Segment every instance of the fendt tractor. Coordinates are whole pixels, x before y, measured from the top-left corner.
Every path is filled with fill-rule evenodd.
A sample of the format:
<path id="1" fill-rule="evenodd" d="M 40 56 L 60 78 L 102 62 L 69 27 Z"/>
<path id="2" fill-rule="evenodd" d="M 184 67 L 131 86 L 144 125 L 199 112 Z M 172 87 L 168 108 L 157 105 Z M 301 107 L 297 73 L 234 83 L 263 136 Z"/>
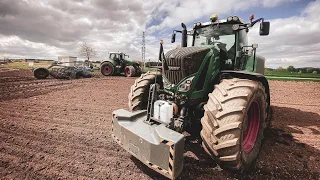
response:
<path id="1" fill-rule="evenodd" d="M 127 56 L 129 59 L 129 56 L 124 53 L 120 52 L 112 52 L 110 53 L 109 54 L 109 59 L 105 61 L 101 62 L 100 69 L 101 73 L 105 76 L 110 76 L 124 73 L 125 76 L 130 77 L 140 76 L 142 72 L 141 68 L 139 64 L 140 63 L 133 62 L 126 59 Z"/>
<path id="2" fill-rule="evenodd" d="M 116 142 L 131 154 L 149 167 L 171 179 L 177 178 L 182 171 L 185 138 L 182 133 L 187 132 L 195 128 L 197 124 L 201 127 L 198 133 L 201 137 L 203 149 L 223 168 L 242 173 L 251 169 L 257 158 L 261 147 L 264 131 L 269 122 L 268 117 L 270 106 L 270 97 L 268 81 L 264 76 L 264 58 L 256 55 L 257 44 L 248 45 L 247 34 L 252 26 L 260 21 L 260 36 L 269 35 L 270 23 L 261 18 L 255 20 L 251 14 L 249 24 L 236 16 L 231 16 L 224 20 L 219 20 L 217 15 L 212 15 L 209 22 L 197 22 L 191 31 L 187 31 L 186 25 L 182 23 L 182 31 L 174 30 L 171 42 L 175 42 L 176 33 L 182 33 L 181 47 L 171 50 L 164 54 L 162 41 L 160 41 L 160 51 L 159 59 L 162 63 L 162 72 L 149 72 L 140 76 L 131 87 L 128 104 L 130 111 L 120 109 L 113 112 L 112 121 L 112 136 Z M 192 37 L 192 45 L 187 47 L 187 36 Z"/>

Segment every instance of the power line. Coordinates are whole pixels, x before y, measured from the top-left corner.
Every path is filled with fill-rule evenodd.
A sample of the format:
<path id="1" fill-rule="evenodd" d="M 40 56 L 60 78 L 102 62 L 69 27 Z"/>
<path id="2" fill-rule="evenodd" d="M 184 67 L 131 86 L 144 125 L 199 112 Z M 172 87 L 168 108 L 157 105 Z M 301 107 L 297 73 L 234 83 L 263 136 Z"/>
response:
<path id="1" fill-rule="evenodd" d="M 145 70 L 145 33 L 143 30 L 142 35 L 142 52 L 141 50 L 142 54 L 142 60 L 144 67 Z"/>

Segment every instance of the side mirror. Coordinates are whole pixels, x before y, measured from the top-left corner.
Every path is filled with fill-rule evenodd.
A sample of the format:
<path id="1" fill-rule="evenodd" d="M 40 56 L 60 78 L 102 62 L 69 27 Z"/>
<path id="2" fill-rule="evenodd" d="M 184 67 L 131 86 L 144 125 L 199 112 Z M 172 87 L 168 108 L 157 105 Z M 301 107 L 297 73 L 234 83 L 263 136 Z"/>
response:
<path id="1" fill-rule="evenodd" d="M 270 35 L 269 34 L 270 26 L 270 22 L 263 22 L 261 23 L 260 24 L 260 33 L 258 33 L 262 36 Z"/>
<path id="2" fill-rule="evenodd" d="M 177 33 L 173 32 L 171 40 L 171 43 L 174 43 L 175 42 L 176 34 Z"/>

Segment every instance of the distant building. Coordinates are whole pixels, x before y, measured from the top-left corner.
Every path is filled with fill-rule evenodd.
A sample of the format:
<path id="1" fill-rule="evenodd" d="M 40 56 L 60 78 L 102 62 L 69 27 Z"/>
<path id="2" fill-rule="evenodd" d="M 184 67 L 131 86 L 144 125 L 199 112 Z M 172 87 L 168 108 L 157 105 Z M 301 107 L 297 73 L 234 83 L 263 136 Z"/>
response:
<path id="1" fill-rule="evenodd" d="M 77 57 L 67 56 L 59 56 L 58 58 L 58 62 L 62 62 L 64 64 L 62 65 L 69 66 L 73 66 L 77 60 Z"/>

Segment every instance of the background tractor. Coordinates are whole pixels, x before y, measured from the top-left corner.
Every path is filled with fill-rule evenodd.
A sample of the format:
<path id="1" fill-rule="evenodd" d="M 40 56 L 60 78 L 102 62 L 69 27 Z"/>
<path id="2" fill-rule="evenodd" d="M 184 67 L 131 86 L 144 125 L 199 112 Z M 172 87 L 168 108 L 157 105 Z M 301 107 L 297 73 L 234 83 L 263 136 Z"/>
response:
<path id="1" fill-rule="evenodd" d="M 164 54 L 162 42 L 160 42 L 160 55 L 159 59 L 162 63 L 162 72 L 149 72 L 140 76 L 132 86 L 128 98 L 129 111 L 121 109 L 113 112 L 113 138 L 125 149 L 149 167 L 174 180 L 181 172 L 183 167 L 184 137 L 182 132 L 192 130 L 201 125 L 201 131 L 197 132 L 201 136 L 203 149 L 223 168 L 240 172 L 249 171 L 257 158 L 261 147 L 264 131 L 268 124 L 268 114 L 270 107 L 270 97 L 268 81 L 263 75 L 265 59 L 255 53 L 258 44 L 248 45 L 247 34 L 251 27 L 260 22 L 260 35 L 269 35 L 270 24 L 262 18 L 255 20 L 251 14 L 249 24 L 236 16 L 231 16 L 226 20 L 218 20 L 218 15 L 212 15 L 209 22 L 197 22 L 191 31 L 187 31 L 186 26 L 182 23 L 182 30 L 174 30 L 171 42 L 175 42 L 176 32 L 182 33 L 181 48 L 176 48 Z M 191 46 L 187 47 L 187 36 L 192 38 Z"/>
<path id="2" fill-rule="evenodd" d="M 102 62 L 100 66 L 101 73 L 105 76 L 110 76 L 118 74 L 124 73 L 125 76 L 128 77 L 140 76 L 142 72 L 141 68 L 139 64 L 139 63 L 134 62 L 127 60 L 126 59 L 127 56 L 129 59 L 129 56 L 121 52 L 112 52 L 110 53 L 109 54 L 109 59 L 105 61 Z"/>

